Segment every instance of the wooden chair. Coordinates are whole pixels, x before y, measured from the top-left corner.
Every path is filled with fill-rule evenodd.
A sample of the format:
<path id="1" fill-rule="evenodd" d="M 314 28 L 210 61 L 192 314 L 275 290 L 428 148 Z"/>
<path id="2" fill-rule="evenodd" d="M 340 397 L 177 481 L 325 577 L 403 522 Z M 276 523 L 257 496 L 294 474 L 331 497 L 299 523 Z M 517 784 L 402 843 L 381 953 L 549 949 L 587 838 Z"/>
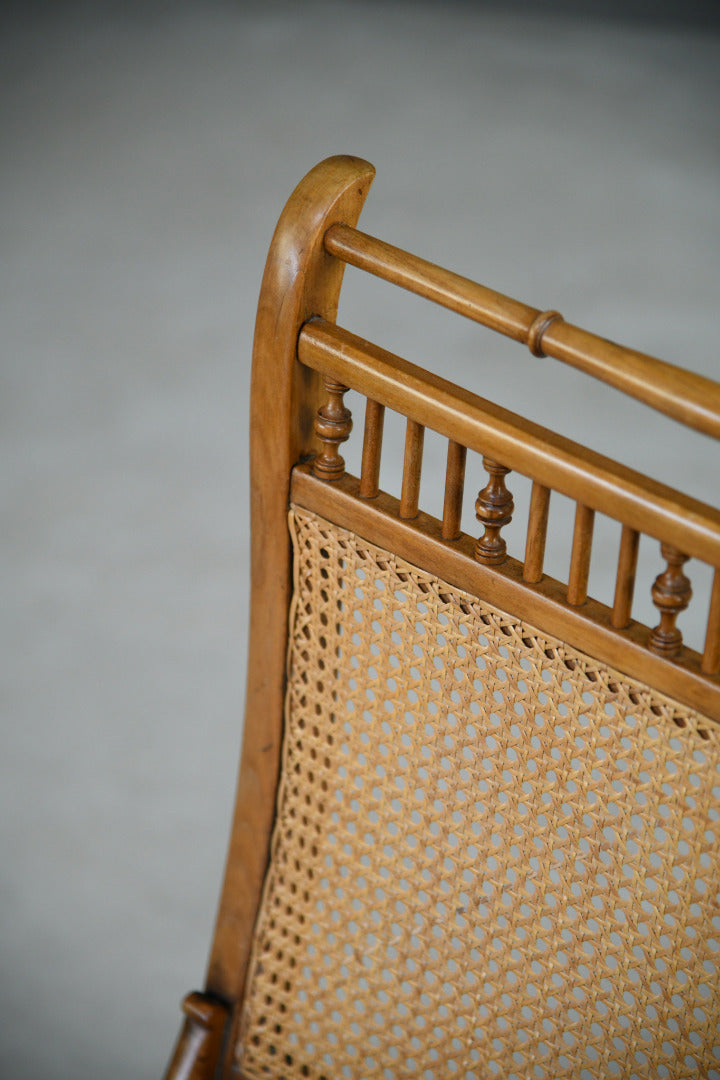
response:
<path id="1" fill-rule="evenodd" d="M 648 1077 L 720 1076 L 720 935 L 718 839 L 720 835 L 720 572 L 715 571 L 703 655 L 685 648 L 677 620 L 692 596 L 684 565 L 689 556 L 720 568 L 719 511 L 513 414 L 335 325 L 343 268 L 348 263 L 488 326 L 544 355 L 569 363 L 702 432 L 720 436 L 720 385 L 570 326 L 556 311 L 537 311 L 355 230 L 374 169 L 362 160 L 337 156 L 321 163 L 297 187 L 281 216 L 268 256 L 257 315 L 251 390 L 252 588 L 246 717 L 235 819 L 205 989 L 185 999 L 185 1024 L 166 1076 L 173 1079 L 248 1078 Z M 615 596 L 607 606 L 586 596 L 594 515 L 605 514 L 621 525 Z M 554 581 L 543 572 L 550 497 L 555 490 L 576 502 L 568 581 Z M 651 630 L 632 620 L 633 588 L 640 534 L 659 542 L 666 568 L 651 585 L 659 623 Z M 447 439 L 447 478 L 435 516 L 418 507 L 424 429 Z M 385 409 L 407 418 L 402 489 L 394 495 L 378 489 Z M 524 560 L 509 557 L 502 532 L 514 511 L 506 477 L 511 469 L 532 481 Z M 347 475 L 340 449 L 354 426 L 342 396 L 350 387 L 366 398 L 361 476 Z M 473 479 L 479 528 L 475 537 L 460 530 L 467 449 L 481 455 L 487 480 Z"/>

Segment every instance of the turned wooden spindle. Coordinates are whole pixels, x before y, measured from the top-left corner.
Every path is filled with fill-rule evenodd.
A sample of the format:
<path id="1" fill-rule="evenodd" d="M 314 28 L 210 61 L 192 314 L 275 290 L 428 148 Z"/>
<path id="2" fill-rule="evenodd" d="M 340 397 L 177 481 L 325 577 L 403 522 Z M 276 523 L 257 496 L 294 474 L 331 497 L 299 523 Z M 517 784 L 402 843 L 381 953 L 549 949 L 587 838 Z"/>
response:
<path id="1" fill-rule="evenodd" d="M 578 502 L 576 509 L 567 593 L 568 603 L 574 606 L 581 606 L 586 602 L 595 514 L 594 510 Z"/>
<path id="2" fill-rule="evenodd" d="M 329 396 L 328 402 L 319 409 L 315 422 L 315 432 L 322 445 L 322 450 L 313 463 L 313 472 L 318 478 L 330 481 L 341 478 L 345 471 L 345 460 L 339 452 L 339 446 L 348 439 L 353 427 L 350 410 L 344 405 L 343 396 L 348 390 L 347 386 L 328 377 L 324 377 L 324 386 Z"/>
<path id="3" fill-rule="evenodd" d="M 542 580 L 548 521 L 551 490 L 535 481 L 532 486 L 529 510 L 525 558 L 523 568 L 523 579 L 529 583 L 538 583 Z"/>
<path id="4" fill-rule="evenodd" d="M 501 529 L 510 523 L 514 509 L 513 497 L 505 485 L 505 477 L 511 470 L 486 457 L 483 457 L 483 466 L 489 474 L 489 481 L 485 488 L 479 492 L 475 505 L 476 517 L 484 527 L 484 534 L 476 542 L 474 554 L 476 560 L 483 563 L 494 565 L 503 563 L 507 552 L 505 540 L 500 535 Z"/>
<path id="5" fill-rule="evenodd" d="M 612 626 L 618 629 L 625 629 L 630 623 L 639 549 L 640 533 L 625 524 L 622 528 L 614 601 L 611 622 Z"/>
<path id="6" fill-rule="evenodd" d="M 359 492 L 360 498 L 376 498 L 379 492 L 380 459 L 382 444 L 385 410 L 384 406 L 368 398 L 366 404 L 366 409 Z"/>
<path id="7" fill-rule="evenodd" d="M 703 661 L 701 665 L 701 670 L 706 675 L 717 675 L 720 671 L 720 570 L 716 570 L 712 578 L 712 589 L 710 593 L 710 608 L 707 619 L 707 630 L 705 634 L 705 648 L 703 652 Z"/>
<path id="8" fill-rule="evenodd" d="M 661 547 L 662 556 L 667 562 L 667 569 L 656 578 L 651 591 L 653 602 L 660 612 L 660 622 L 651 632 L 648 643 L 651 651 L 669 659 L 675 657 L 680 653 L 682 645 L 682 634 L 676 625 L 677 616 L 687 608 L 692 595 L 691 584 L 682 569 L 688 557 L 670 545 L 663 543 Z"/>
<path id="9" fill-rule="evenodd" d="M 701 667 L 702 673 L 714 675 L 720 673 L 720 569 L 716 569 L 714 573 L 705 643 Z"/>
<path id="10" fill-rule="evenodd" d="M 417 517 L 419 506 L 419 498 L 425 427 L 408 418 L 407 424 L 400 507 L 400 517 L 410 519 Z"/>
<path id="11" fill-rule="evenodd" d="M 449 440 L 448 445 L 444 504 L 441 535 L 446 540 L 454 540 L 459 538 L 461 530 L 462 507 L 467 449 L 453 440 Z"/>

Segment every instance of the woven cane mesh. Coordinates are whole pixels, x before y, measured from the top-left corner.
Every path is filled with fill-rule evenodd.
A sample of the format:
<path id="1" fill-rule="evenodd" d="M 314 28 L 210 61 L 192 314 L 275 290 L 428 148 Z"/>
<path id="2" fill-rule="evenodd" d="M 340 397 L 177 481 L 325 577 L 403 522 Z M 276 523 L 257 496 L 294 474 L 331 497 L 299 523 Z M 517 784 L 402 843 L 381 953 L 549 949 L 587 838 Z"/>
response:
<path id="1" fill-rule="evenodd" d="M 720 1077 L 718 872 L 720 728 L 687 709 L 321 519 L 297 508 L 293 515 L 296 591 L 292 615 L 284 763 L 272 857 L 257 929 L 235 1063 L 246 1077 L 318 1078 L 579 1077 Z"/>

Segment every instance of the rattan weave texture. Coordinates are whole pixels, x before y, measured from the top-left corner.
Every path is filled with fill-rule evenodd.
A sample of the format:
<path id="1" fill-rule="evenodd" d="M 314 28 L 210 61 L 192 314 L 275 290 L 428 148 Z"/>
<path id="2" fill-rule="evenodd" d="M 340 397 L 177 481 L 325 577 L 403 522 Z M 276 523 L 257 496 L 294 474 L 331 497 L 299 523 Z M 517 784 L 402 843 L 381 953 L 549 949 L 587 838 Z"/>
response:
<path id="1" fill-rule="evenodd" d="M 272 856 L 256 933 L 236 1062 L 246 1077 L 320 1078 L 577 1077 L 720 1077 L 719 913 L 720 727 L 305 510 L 294 508 L 290 517 L 295 549 L 295 595 L 292 607 L 284 762 Z"/>

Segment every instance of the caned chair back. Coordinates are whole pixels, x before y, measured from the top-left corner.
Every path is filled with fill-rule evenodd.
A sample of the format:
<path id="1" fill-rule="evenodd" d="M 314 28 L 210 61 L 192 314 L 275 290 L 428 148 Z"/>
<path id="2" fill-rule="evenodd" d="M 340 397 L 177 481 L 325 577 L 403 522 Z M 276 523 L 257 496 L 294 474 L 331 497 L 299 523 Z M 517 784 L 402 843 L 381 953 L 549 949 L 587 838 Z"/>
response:
<path id="1" fill-rule="evenodd" d="M 405 253 L 355 229 L 374 169 L 356 158 L 330 158 L 302 180 L 283 212 L 268 257 L 257 318 L 252 385 L 252 596 L 246 720 L 235 821 L 205 990 L 186 999 L 184 1025 L 168 1078 L 388 1078 L 720 1077 L 720 890 L 720 513 L 712 508 L 464 390 L 335 325 L 345 263 L 420 294 L 549 356 L 573 365 L 708 435 L 720 435 L 719 385 L 619 346 Z M 620 523 L 616 585 L 606 604 L 587 595 L 595 515 Z M 683 568 L 691 556 L 714 569 L 703 653 L 686 648 L 679 628 L 692 591 Z M 576 502 L 568 579 L 554 581 L 543 570 L 553 491 Z M 648 587 L 659 613 L 654 629 L 632 618 L 639 540 L 644 534 L 659 543 L 665 568 Z M 387 493 L 378 486 L 386 410 L 406 418 L 405 454 L 400 491 Z M 447 481 L 436 508 L 419 505 L 425 429 L 447 440 Z M 511 471 L 532 483 L 523 559 L 508 554 L 503 533 L 514 513 Z M 347 389 L 365 398 L 360 477 L 348 475 L 341 451 L 352 430 Z M 484 479 L 473 478 L 478 533 L 461 531 L 466 465 L 482 460 Z"/>

